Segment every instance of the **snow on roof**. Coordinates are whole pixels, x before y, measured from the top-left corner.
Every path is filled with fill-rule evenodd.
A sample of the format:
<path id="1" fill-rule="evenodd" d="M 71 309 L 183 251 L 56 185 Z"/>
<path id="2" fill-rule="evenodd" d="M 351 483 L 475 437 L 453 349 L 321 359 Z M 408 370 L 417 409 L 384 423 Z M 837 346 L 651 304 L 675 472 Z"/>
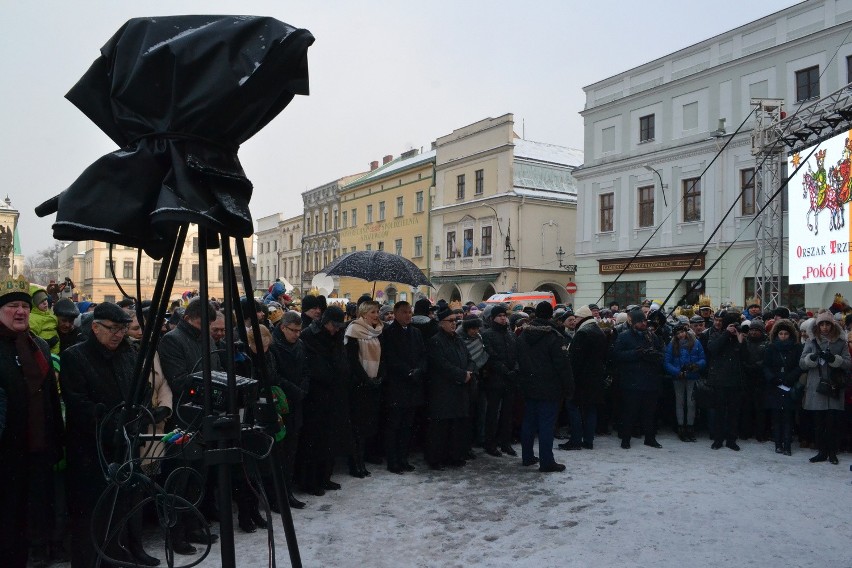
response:
<path id="1" fill-rule="evenodd" d="M 531 197 L 573 203 L 577 203 L 577 197 L 576 193 L 568 193 L 561 191 L 538 189 L 532 189 L 515 186 L 513 189 L 513 194 L 520 196 Z"/>
<path id="2" fill-rule="evenodd" d="M 436 150 L 430 150 L 405 159 L 398 158 L 366 174 L 350 183 L 349 185 L 358 185 L 393 174 L 394 173 L 435 159 L 436 154 Z"/>
<path id="3" fill-rule="evenodd" d="M 562 164 L 574 167 L 582 166 L 584 159 L 583 151 L 566 147 L 516 138 L 514 142 L 515 147 L 514 152 L 515 157 L 525 158 L 558 164 Z"/>

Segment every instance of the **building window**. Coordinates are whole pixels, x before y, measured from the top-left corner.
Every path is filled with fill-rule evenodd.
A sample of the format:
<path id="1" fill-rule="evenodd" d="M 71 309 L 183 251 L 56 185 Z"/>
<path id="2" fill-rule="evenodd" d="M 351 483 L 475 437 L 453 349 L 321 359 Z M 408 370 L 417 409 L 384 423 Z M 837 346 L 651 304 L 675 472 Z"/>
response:
<path id="1" fill-rule="evenodd" d="M 788 307 L 793 310 L 805 307 L 805 285 L 801 284 L 791 285 L 787 276 L 782 276 L 780 283 L 780 305 Z M 747 299 L 755 297 L 755 280 L 752 276 L 744 279 L 744 301 L 743 305 L 746 305 Z"/>
<path id="2" fill-rule="evenodd" d="M 446 235 L 446 259 L 452 259 L 457 256 L 456 251 L 456 246 L 455 231 L 449 231 Z"/>
<path id="3" fill-rule="evenodd" d="M 480 253 L 484 256 L 488 256 L 492 254 L 492 226 L 483 226 L 481 230 L 481 240 Z"/>
<path id="4" fill-rule="evenodd" d="M 641 142 L 653 141 L 655 137 L 655 115 L 653 114 L 640 117 L 639 122 L 640 135 L 639 140 Z"/>
<path id="5" fill-rule="evenodd" d="M 422 236 L 414 236 L 414 252 L 413 257 L 422 257 Z"/>
<path id="6" fill-rule="evenodd" d="M 104 298 L 104 302 L 115 303 L 116 299 L 116 296 L 114 295 L 105 295 Z"/>
<path id="7" fill-rule="evenodd" d="M 308 217 L 306 219 L 306 234 L 310 234 L 311 230 L 311 219 L 312 218 Z"/>
<path id="8" fill-rule="evenodd" d="M 348 224 L 348 212 L 344 211 L 343 213 L 342 211 L 342 228 L 347 228 Z"/>
<path id="9" fill-rule="evenodd" d="M 609 232 L 613 231 L 614 211 L 614 193 L 600 194 L 600 232 Z"/>
<path id="10" fill-rule="evenodd" d="M 160 272 L 162 267 L 162 263 L 160 262 L 155 262 L 154 261 L 153 266 L 152 278 L 155 279 L 155 280 L 159 278 Z"/>
<path id="11" fill-rule="evenodd" d="M 755 182 L 754 178 L 755 172 L 754 168 L 740 169 L 740 184 L 742 197 L 741 200 L 741 212 L 743 216 L 750 216 L 755 214 Z"/>
<path id="12" fill-rule="evenodd" d="M 484 169 L 480 169 L 475 171 L 475 195 L 482 195 L 484 190 Z"/>
<path id="13" fill-rule="evenodd" d="M 175 280 L 178 281 L 178 280 L 182 280 L 182 265 L 178 264 L 175 276 Z"/>
<path id="14" fill-rule="evenodd" d="M 192 240 L 192 253 L 197 255 L 198 251 L 198 237 L 193 237 Z"/>
<path id="15" fill-rule="evenodd" d="M 424 196 L 423 191 L 417 191 L 416 194 L 416 202 L 415 213 L 419 213 L 423 212 L 424 208 Z"/>
<path id="16" fill-rule="evenodd" d="M 846 57 L 847 79 L 846 77 L 847 84 L 852 82 L 852 55 Z"/>
<path id="17" fill-rule="evenodd" d="M 112 278 L 113 274 L 113 264 L 110 260 L 106 260 L 105 263 L 105 278 Z"/>
<path id="18" fill-rule="evenodd" d="M 820 96 L 819 75 L 819 66 L 815 66 L 795 72 L 796 82 L 796 102 L 817 98 Z"/>
<path id="19" fill-rule="evenodd" d="M 367 251 L 371 251 L 372 249 L 372 244 L 366 244 L 365 246 L 365 250 Z"/>
<path id="20" fill-rule="evenodd" d="M 380 251 L 384 251 L 384 243 L 383 241 L 379 241 L 377 244 L 377 250 Z"/>
<path id="21" fill-rule="evenodd" d="M 650 227 L 654 225 L 654 186 L 647 186 L 638 188 L 638 207 L 639 227 Z"/>
<path id="22" fill-rule="evenodd" d="M 682 180 L 683 200 L 683 222 L 701 221 L 701 191 L 700 178 L 691 178 Z"/>
<path id="23" fill-rule="evenodd" d="M 191 267 L 191 280 L 194 281 L 199 281 L 200 279 L 199 264 L 192 264 Z M 263 268 L 260 269 L 263 271 Z"/>
<path id="24" fill-rule="evenodd" d="M 601 130 L 601 149 L 602 153 L 609 153 L 615 151 L 615 126 L 610 126 L 612 127 L 605 128 Z"/>
<path id="25" fill-rule="evenodd" d="M 464 229 L 463 234 L 464 239 L 463 242 L 463 257 L 469 257 L 473 256 L 474 249 L 473 242 L 473 227 L 468 229 Z"/>
<path id="26" fill-rule="evenodd" d="M 352 209 L 351 212 L 351 226 L 353 227 L 357 226 L 357 209 Z"/>
<path id="27" fill-rule="evenodd" d="M 396 198 L 396 216 L 398 217 L 402 217 L 404 213 L 404 200 L 402 196 L 400 196 Z"/>
<path id="28" fill-rule="evenodd" d="M 619 304 L 619 306 L 638 305 L 646 298 L 646 281 L 624 282 L 620 281 L 615 283 L 609 282 L 603 282 L 603 291 L 607 291 L 604 297 L 604 305 L 609 305 L 614 302 Z"/>
<path id="29" fill-rule="evenodd" d="M 401 256 L 402 254 L 402 239 L 396 239 L 395 242 L 395 254 Z"/>
<path id="30" fill-rule="evenodd" d="M 366 210 L 366 223 L 371 223 L 373 220 L 373 206 L 371 205 L 367 205 Z"/>
<path id="31" fill-rule="evenodd" d="M 385 201 L 380 201 L 379 204 L 379 221 L 384 221 L 385 219 Z"/>
<path id="32" fill-rule="evenodd" d="M 134 261 L 123 261 L 123 279 L 134 279 Z"/>
<path id="33" fill-rule="evenodd" d="M 333 229 L 336 230 L 338 229 L 338 212 L 335 208 L 335 210 L 333 210 Z"/>
<path id="34" fill-rule="evenodd" d="M 457 199 L 461 200 L 465 198 L 465 176 L 466 175 L 462 174 L 457 176 Z"/>

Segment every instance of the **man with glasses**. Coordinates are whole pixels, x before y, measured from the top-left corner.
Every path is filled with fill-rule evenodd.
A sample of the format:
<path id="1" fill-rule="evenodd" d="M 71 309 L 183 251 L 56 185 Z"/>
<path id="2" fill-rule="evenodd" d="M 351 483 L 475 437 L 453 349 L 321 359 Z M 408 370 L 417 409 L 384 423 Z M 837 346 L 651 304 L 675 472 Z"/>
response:
<path id="1" fill-rule="evenodd" d="M 289 406 L 289 412 L 286 417 L 286 437 L 275 446 L 280 450 L 287 485 L 290 508 L 302 509 L 306 504 L 295 498 L 292 491 L 294 478 L 295 462 L 300 432 L 303 424 L 304 410 L 303 402 L 309 386 L 305 346 L 300 339 L 302 322 L 301 313 L 294 311 L 288 311 L 282 316 L 273 332 L 273 344 L 269 347 L 275 363 L 276 383 L 285 393 Z"/>
<path id="2" fill-rule="evenodd" d="M 118 427 L 116 409 L 132 396 L 136 352 L 125 338 L 132 318 L 115 303 L 104 302 L 97 305 L 93 314 L 91 335 L 83 342 L 70 347 L 61 354 L 61 370 L 60 379 L 62 394 L 65 401 L 68 431 L 73 433 L 68 439 L 67 449 L 69 500 L 69 511 L 72 521 L 72 565 L 89 566 L 95 564 L 96 554 L 92 542 L 91 530 L 99 541 L 104 534 L 111 514 L 113 529 L 116 523 L 129 522 L 124 517 L 140 496 L 123 488 L 119 493 L 115 513 L 105 508 L 95 509 L 97 501 L 107 487 L 101 467 L 99 451 L 108 464 L 124 455 L 127 448 L 114 446 L 115 431 Z M 124 528 L 119 538 L 130 553 L 130 559 L 114 541 L 107 548 L 107 554 L 114 558 L 147 566 L 156 566 L 160 562 L 143 551 L 139 532 Z M 102 430 L 98 439 L 98 426 Z"/>

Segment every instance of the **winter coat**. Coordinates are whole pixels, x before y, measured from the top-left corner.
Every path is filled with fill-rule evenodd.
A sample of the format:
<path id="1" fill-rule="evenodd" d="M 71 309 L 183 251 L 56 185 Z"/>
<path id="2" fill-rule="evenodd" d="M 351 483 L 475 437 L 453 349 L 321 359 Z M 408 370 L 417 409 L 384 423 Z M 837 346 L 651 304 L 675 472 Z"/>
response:
<path id="1" fill-rule="evenodd" d="M 607 373 L 606 362 L 609 346 L 609 341 L 603 330 L 599 327 L 593 318 L 580 323 L 576 330 L 568 351 L 575 385 L 573 401 L 575 405 L 595 405 L 604 403 L 604 383 Z"/>
<path id="2" fill-rule="evenodd" d="M 360 349 L 359 345 L 362 340 L 351 337 L 346 337 L 344 346 L 350 371 L 349 382 L 350 417 L 353 430 L 360 438 L 374 436 L 378 429 L 381 388 L 385 372 L 384 361 L 380 359 L 377 377 L 370 378 L 360 360 Z M 381 343 L 381 334 L 375 338 Z M 350 325 L 356 325 L 353 321 Z"/>
<path id="3" fill-rule="evenodd" d="M 115 431 L 118 426 L 119 415 L 111 411 L 129 399 L 132 392 L 134 380 L 133 375 L 137 357 L 136 351 L 126 338 L 114 351 L 107 350 L 92 333 L 84 342 L 71 347 L 61 354 L 61 368 L 60 379 L 62 395 L 65 401 L 67 429 L 74 434 L 68 438 L 67 451 L 69 491 L 69 509 L 73 517 L 80 518 L 88 515 L 105 486 L 104 476 L 99 459 L 99 449 L 108 463 L 118 458 L 116 452 L 125 449 L 113 445 Z M 147 388 L 143 400 L 148 400 L 152 392 Z M 101 439 L 96 438 L 98 425 L 101 425 Z"/>
<path id="4" fill-rule="evenodd" d="M 432 419 L 451 419 L 468 417 L 469 389 L 466 380 L 467 371 L 473 371 L 474 366 L 470 359 L 468 351 L 462 339 L 456 334 L 451 335 L 440 329 L 427 343 L 427 354 L 429 374 L 427 387 L 428 391 L 428 416 Z"/>
<path id="5" fill-rule="evenodd" d="M 25 376 L 18 362 L 14 338 L 0 337 L 0 387 L 6 394 L 6 423 L 0 441 L 0 549 L 9 550 L 26 544 L 28 537 L 26 530 L 29 488 L 28 467 L 29 457 L 28 440 L 29 404 L 30 397 Z M 55 464 L 61 457 L 63 438 L 63 428 L 58 391 L 54 374 L 50 364 L 50 353 L 46 343 L 35 335 L 30 334 L 48 364 L 42 388 L 32 396 L 39 398 L 44 409 L 47 455 Z"/>
<path id="6" fill-rule="evenodd" d="M 765 334 L 759 339 L 748 337 L 747 335 L 743 343 L 743 373 L 744 385 L 748 388 L 760 392 L 765 384 L 765 378 L 763 372 L 764 367 L 763 362 L 767 345 L 767 340 Z"/>
<path id="7" fill-rule="evenodd" d="M 396 320 L 386 327 L 381 336 L 382 342 L 382 350 L 385 366 L 385 392 L 387 404 L 391 407 L 399 407 L 408 408 L 422 405 L 424 400 L 424 381 L 427 370 L 427 360 L 426 347 L 420 332 L 413 324 L 404 329 Z"/>
<path id="8" fill-rule="evenodd" d="M 660 378 L 663 371 L 663 346 L 659 337 L 647 331 L 639 331 L 632 327 L 618 336 L 612 349 L 612 356 L 619 368 L 619 384 L 621 389 L 636 391 L 657 391 L 660 387 Z"/>
<path id="9" fill-rule="evenodd" d="M 427 315 L 414 315 L 411 323 L 415 328 L 419 330 L 422 336 L 424 343 L 428 344 L 429 340 L 439 331 L 439 326 L 437 321 Z"/>
<path id="10" fill-rule="evenodd" d="M 70 332 L 66 334 L 58 333 L 59 341 L 59 352 L 61 353 L 69 347 L 85 340 L 84 334 L 75 326 Z"/>
<path id="11" fill-rule="evenodd" d="M 58 321 L 56 317 L 50 310 L 44 311 L 38 308 L 38 306 L 32 306 L 29 319 L 30 331 L 47 342 L 51 353 L 56 354 L 60 352 L 59 338 L 57 330 Z M 36 287 L 31 287 L 30 294 L 43 289 Z"/>
<path id="12" fill-rule="evenodd" d="M 715 387 L 726 388 L 743 388 L 743 382 L 742 365 L 745 349 L 735 336 L 723 330 L 722 332 L 711 333 L 708 343 L 709 364 L 708 377 L 708 383 Z"/>
<path id="13" fill-rule="evenodd" d="M 482 339 L 489 356 L 482 378 L 482 386 L 487 391 L 502 391 L 507 388 L 514 387 L 518 381 L 517 336 L 509 330 L 508 325 L 499 325 L 492 321 L 491 326 L 482 332 Z"/>
<path id="14" fill-rule="evenodd" d="M 698 339 L 694 339 L 693 345 L 691 349 L 687 349 L 686 345 L 681 345 L 677 355 L 674 354 L 674 347 L 673 342 L 678 340 L 676 336 L 666 347 L 664 362 L 665 371 L 672 379 L 678 379 L 681 372 L 685 367 L 692 365 L 696 366 L 695 370 L 687 372 L 685 378 L 688 380 L 696 380 L 701 377 L 701 373 L 706 367 L 706 360 L 703 347 Z"/>
<path id="15" fill-rule="evenodd" d="M 343 345 L 343 330 L 339 331 L 332 337 L 324 327 L 317 325 L 313 325 L 303 330 L 300 337 L 306 349 L 310 387 L 304 399 L 304 418 L 302 432 L 302 447 L 310 460 L 328 461 L 339 455 L 349 455 L 352 451 L 352 433 L 349 414 L 349 380 L 350 374 Z"/>
<path id="16" fill-rule="evenodd" d="M 273 342 L 269 349 L 274 361 L 275 373 L 273 384 L 280 387 L 287 397 L 290 412 L 287 416 L 287 424 L 288 428 L 294 427 L 298 430 L 302 429 L 304 417 L 304 400 L 309 390 L 310 382 L 306 350 L 301 338 L 294 343 L 289 343 L 284 337 L 279 326 L 273 332 Z"/>
<path id="17" fill-rule="evenodd" d="M 566 345 L 558 329 L 546 320 L 537 318 L 524 328 L 518 339 L 517 345 L 520 371 L 519 376 L 519 387 L 524 397 L 532 400 L 555 401 L 570 399 L 574 396 L 574 380 Z"/>
<path id="18" fill-rule="evenodd" d="M 791 392 L 780 389 L 778 385 L 783 385 L 789 388 L 795 387 L 801 374 L 799 363 L 804 345 L 792 339 L 784 341 L 776 338 L 767 346 L 763 359 L 763 372 L 766 385 L 763 390 L 763 399 L 765 408 L 772 409 L 790 408 L 793 403 Z"/>
<path id="19" fill-rule="evenodd" d="M 175 398 L 180 401 L 191 382 L 189 375 L 202 369 L 202 359 L 203 355 L 201 330 L 194 327 L 185 320 L 180 320 L 176 328 L 165 334 L 159 341 L 158 352 L 164 374 Z M 222 366 L 219 358 L 213 352 L 216 348 L 211 338 L 210 342 L 211 356 L 211 370 L 222 371 Z"/>
<path id="20" fill-rule="evenodd" d="M 844 396 L 834 397 L 816 392 L 817 386 L 822 378 L 827 378 L 832 368 L 839 368 L 846 372 L 847 381 L 852 362 L 846 342 L 846 333 L 837 322 L 833 322 L 833 328 L 828 337 L 819 335 L 818 326 L 814 325 L 814 332 L 816 339 L 809 340 L 804 344 L 800 362 L 801 369 L 807 371 L 807 379 L 802 407 L 806 410 L 844 410 Z M 836 357 L 831 364 L 820 364 L 818 356 L 816 361 L 812 361 L 810 355 L 827 349 Z"/>

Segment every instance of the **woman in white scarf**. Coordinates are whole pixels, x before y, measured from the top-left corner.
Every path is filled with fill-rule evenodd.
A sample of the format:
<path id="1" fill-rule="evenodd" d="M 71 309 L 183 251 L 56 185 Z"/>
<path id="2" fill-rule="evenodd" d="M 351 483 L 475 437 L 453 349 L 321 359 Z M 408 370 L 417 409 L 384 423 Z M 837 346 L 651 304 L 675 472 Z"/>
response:
<path id="1" fill-rule="evenodd" d="M 372 474 L 364 466 L 364 456 L 365 442 L 376 434 L 379 420 L 380 388 L 384 372 L 381 359 L 382 348 L 380 338 L 383 328 L 379 315 L 379 304 L 374 301 L 364 301 L 358 307 L 358 318 L 351 322 L 345 331 L 344 344 L 351 372 L 350 416 L 353 433 L 354 452 L 349 461 L 349 471 L 351 476 L 363 478 Z"/>

